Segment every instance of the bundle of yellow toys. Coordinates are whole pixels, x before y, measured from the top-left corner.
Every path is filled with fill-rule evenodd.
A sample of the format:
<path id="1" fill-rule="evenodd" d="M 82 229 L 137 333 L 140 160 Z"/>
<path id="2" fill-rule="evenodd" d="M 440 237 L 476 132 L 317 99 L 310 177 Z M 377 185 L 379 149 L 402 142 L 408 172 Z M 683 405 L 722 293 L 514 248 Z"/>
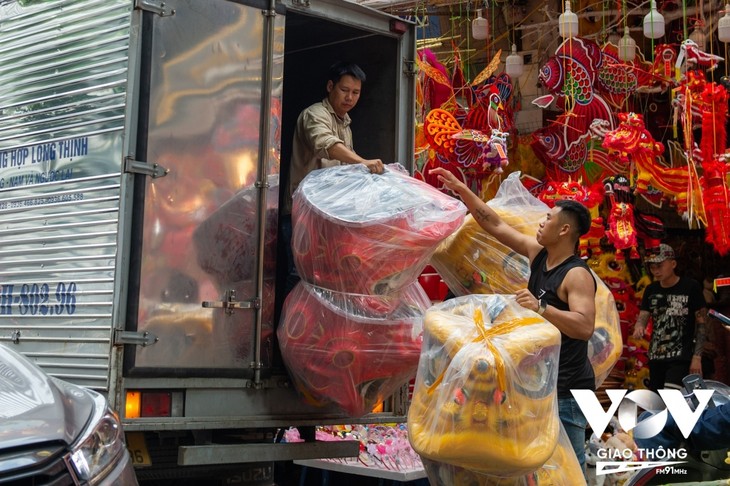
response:
<path id="1" fill-rule="evenodd" d="M 560 342 L 560 332 L 537 314 L 519 306 L 511 296 L 493 295 L 473 295 L 452 299 L 431 307 L 424 316 L 424 338 L 408 421 L 409 439 L 415 451 L 425 459 L 500 477 L 512 477 L 531 473 L 541 467 L 553 454 L 556 448 L 559 434 L 556 387 Z"/>

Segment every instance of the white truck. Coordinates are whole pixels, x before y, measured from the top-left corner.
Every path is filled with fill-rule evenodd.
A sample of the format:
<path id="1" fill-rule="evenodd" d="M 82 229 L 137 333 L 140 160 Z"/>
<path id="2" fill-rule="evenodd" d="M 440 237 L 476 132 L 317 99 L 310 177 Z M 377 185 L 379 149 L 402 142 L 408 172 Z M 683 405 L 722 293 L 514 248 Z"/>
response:
<path id="1" fill-rule="evenodd" d="M 0 4 L 0 341 L 33 360 L 50 375 L 102 392 L 121 416 L 139 479 L 219 478 L 243 484 L 272 485 L 275 461 L 357 455 L 357 444 L 330 442 L 281 443 L 276 431 L 325 424 L 405 421 L 408 387 L 384 403 L 383 411 L 353 419 L 332 408 L 306 404 L 292 386 L 277 349 L 274 332 L 282 293 L 277 291 L 277 224 L 280 183 L 285 184 L 293 127 L 300 110 L 325 96 L 327 67 L 339 59 L 357 62 L 368 75 L 360 102 L 352 114 L 356 149 L 364 156 L 410 164 L 414 156 L 415 24 L 351 2 L 332 0 L 3 0 Z"/>

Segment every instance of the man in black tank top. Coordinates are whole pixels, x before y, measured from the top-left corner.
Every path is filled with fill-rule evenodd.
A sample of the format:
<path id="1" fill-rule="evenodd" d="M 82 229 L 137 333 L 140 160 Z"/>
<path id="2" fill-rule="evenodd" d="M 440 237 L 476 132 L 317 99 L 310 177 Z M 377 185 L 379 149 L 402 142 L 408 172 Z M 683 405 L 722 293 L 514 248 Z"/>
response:
<path id="1" fill-rule="evenodd" d="M 595 389 L 595 379 L 588 355 L 588 342 L 594 332 L 596 283 L 588 267 L 576 254 L 579 238 L 589 230 L 591 219 L 588 209 L 578 202 L 567 200 L 557 202 L 540 225 L 535 238 L 527 236 L 507 224 L 483 201 L 451 173 L 441 168 L 429 171 L 437 176 L 446 188 L 458 194 L 480 226 L 507 247 L 529 259 L 531 271 L 528 288 L 517 291 L 515 297 L 518 304 L 540 314 L 561 332 L 561 347 L 557 389 L 560 419 L 568 435 L 579 461 L 585 472 L 585 432 L 587 421 L 571 393 L 571 389 Z"/>

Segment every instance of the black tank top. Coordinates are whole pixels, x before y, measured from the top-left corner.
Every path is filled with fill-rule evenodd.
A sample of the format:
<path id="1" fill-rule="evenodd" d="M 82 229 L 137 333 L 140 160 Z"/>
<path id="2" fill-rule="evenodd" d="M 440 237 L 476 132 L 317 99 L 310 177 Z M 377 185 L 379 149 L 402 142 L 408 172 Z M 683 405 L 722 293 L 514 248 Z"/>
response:
<path id="1" fill-rule="evenodd" d="M 595 379 L 593 369 L 588 358 L 588 341 L 571 338 L 561 332 L 561 345 L 558 378 L 557 384 L 558 398 L 571 398 L 570 389 L 595 389 Z M 528 286 L 528 290 L 538 298 L 542 298 L 549 304 L 560 310 L 569 310 L 568 303 L 560 299 L 557 291 L 569 270 L 579 266 L 588 269 L 587 264 L 577 256 L 573 255 L 551 270 L 546 271 L 547 257 L 547 251 L 543 248 L 532 262 Z M 594 293 L 596 287 L 594 282 Z"/>

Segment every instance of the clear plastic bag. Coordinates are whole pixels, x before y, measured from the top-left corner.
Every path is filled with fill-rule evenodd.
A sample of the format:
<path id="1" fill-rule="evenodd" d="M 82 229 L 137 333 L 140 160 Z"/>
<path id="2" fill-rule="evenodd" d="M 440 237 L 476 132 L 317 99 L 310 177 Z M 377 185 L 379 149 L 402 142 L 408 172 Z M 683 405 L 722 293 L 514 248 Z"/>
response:
<path id="1" fill-rule="evenodd" d="M 545 486 L 572 486 L 583 483 L 583 473 L 566 432 L 561 423 L 558 444 L 552 456 L 538 469 L 525 475 L 507 478 L 498 477 L 426 459 L 422 461 L 431 486 L 532 486 L 536 485 Z"/>
<path id="2" fill-rule="evenodd" d="M 415 376 L 421 349 L 423 314 L 431 303 L 421 286 L 416 281 L 400 293 L 384 296 L 339 293 L 314 286 L 302 281 L 294 288 L 285 301 L 277 333 L 283 360 L 296 387 L 309 402 L 318 405 L 334 403 L 351 416 L 358 417 L 370 412 L 373 407 Z"/>
<path id="3" fill-rule="evenodd" d="M 341 292 L 382 295 L 403 289 L 414 281 L 423 270 L 438 244 L 460 226 L 467 210 L 462 202 L 443 194 L 433 187 L 408 175 L 401 165 L 389 164 L 383 174 L 372 174 L 361 164 L 334 167 L 313 171 L 305 177 L 293 196 L 293 228 L 292 249 L 298 274 L 306 281 L 318 286 Z"/>
<path id="4" fill-rule="evenodd" d="M 516 253 L 500 243 L 496 239 L 481 228 L 472 215 L 468 215 L 459 229 L 441 243 L 434 253 L 430 262 L 447 284 L 451 291 L 457 296 L 488 293 L 511 294 L 517 290 L 526 287 L 529 275 L 529 262 L 527 258 Z M 532 195 L 519 180 L 519 172 L 513 172 L 502 182 L 495 197 L 487 203 L 506 223 L 526 235 L 532 236 L 536 235 L 540 223 L 549 211 L 549 207 Z"/>
<path id="5" fill-rule="evenodd" d="M 255 274 L 258 245 L 258 201 L 259 189 L 252 185 L 239 191 L 201 223 L 192 234 L 199 266 L 214 279 L 216 285 L 223 289 L 228 289 L 229 283 L 252 279 Z M 279 187 L 278 175 L 269 176 L 269 186 L 267 193 L 266 226 L 264 237 L 264 267 L 266 275 L 274 275 L 276 264 L 277 220 L 278 216 L 277 204 Z"/>
<path id="6" fill-rule="evenodd" d="M 550 458 L 557 444 L 559 428 L 556 387 L 560 344 L 560 332 L 537 314 L 518 305 L 513 296 L 491 295 L 474 295 L 456 298 L 431 307 L 424 316 L 424 342 L 408 419 L 409 439 L 414 449 L 424 458 L 487 474 L 506 477 L 528 474 L 540 467 Z"/>
<path id="7" fill-rule="evenodd" d="M 594 372 L 596 388 L 600 387 L 608 376 L 623 352 L 623 340 L 621 330 L 621 321 L 614 297 L 607 285 L 591 270 L 592 275 L 596 281 L 597 287 L 595 300 L 596 314 L 594 332 L 588 343 L 588 356 Z"/>

